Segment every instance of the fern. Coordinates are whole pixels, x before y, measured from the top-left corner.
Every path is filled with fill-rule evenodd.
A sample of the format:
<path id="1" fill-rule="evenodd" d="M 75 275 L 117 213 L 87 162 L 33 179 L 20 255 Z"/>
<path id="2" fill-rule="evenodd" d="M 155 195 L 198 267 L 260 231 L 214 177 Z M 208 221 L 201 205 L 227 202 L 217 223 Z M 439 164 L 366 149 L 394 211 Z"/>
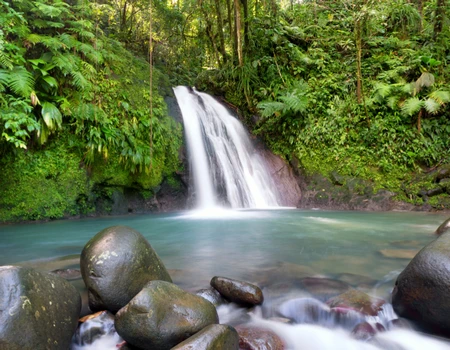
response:
<path id="1" fill-rule="evenodd" d="M 446 90 L 438 90 L 431 92 L 429 95 L 429 97 L 433 99 L 438 103 L 441 105 L 443 105 L 449 102 L 450 102 L 450 92 Z"/>
<path id="2" fill-rule="evenodd" d="M 434 99 L 431 97 L 424 101 L 424 107 L 428 113 L 433 114 L 437 113 L 439 110 L 441 106 L 441 104 L 439 103 Z"/>
<path id="3" fill-rule="evenodd" d="M 292 93 L 288 93 L 288 94 L 279 98 L 284 102 L 286 106 L 286 110 L 290 110 L 294 112 L 304 112 L 306 109 L 308 102 L 308 101 L 307 97 L 302 95 L 298 96 Z"/>
<path id="4" fill-rule="evenodd" d="M 285 111 L 286 107 L 285 103 L 276 101 L 263 101 L 259 103 L 258 103 L 257 107 L 261 110 L 261 115 L 264 117 L 268 117 L 274 115 L 278 116 L 283 112 Z"/>
<path id="5" fill-rule="evenodd" d="M 75 87 L 79 90 L 88 90 L 91 88 L 91 84 L 90 83 L 82 73 L 83 72 L 77 71 L 73 71 L 69 74 L 72 76 L 72 82 Z"/>
<path id="6" fill-rule="evenodd" d="M 32 74 L 23 67 L 14 67 L 14 69 L 9 72 L 9 76 L 7 79 L 7 84 L 11 89 L 15 93 L 23 97 L 29 97 L 31 93 L 34 89 L 34 84 L 35 82 Z"/>
<path id="7" fill-rule="evenodd" d="M 401 107 L 402 112 L 403 114 L 411 116 L 419 112 L 422 107 L 423 107 L 424 103 L 423 101 L 416 97 L 412 97 L 407 99 Z"/>

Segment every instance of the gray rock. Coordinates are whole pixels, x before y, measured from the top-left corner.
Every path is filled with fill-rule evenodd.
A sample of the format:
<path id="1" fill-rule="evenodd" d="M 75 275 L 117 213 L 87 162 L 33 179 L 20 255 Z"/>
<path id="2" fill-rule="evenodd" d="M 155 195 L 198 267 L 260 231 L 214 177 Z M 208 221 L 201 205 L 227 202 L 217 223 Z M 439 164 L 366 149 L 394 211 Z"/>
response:
<path id="1" fill-rule="evenodd" d="M 99 232 L 87 243 L 82 252 L 80 261 L 81 273 L 89 294 L 89 306 L 92 311 L 103 310 L 108 310 L 114 313 L 127 304 L 149 281 L 156 280 L 172 281 L 161 260 L 151 246 L 140 233 L 126 226 L 113 226 Z"/>
<path id="2" fill-rule="evenodd" d="M 42 273 L 30 268 L 11 266 L 1 266 L 0 271 L 0 349 L 10 350 L 63 349 L 69 349 L 71 339 L 77 327 L 81 303 L 79 294 L 71 284 L 62 278 L 46 273 Z"/>
<path id="3" fill-rule="evenodd" d="M 228 300 L 239 304 L 250 305 L 258 305 L 263 303 L 264 299 L 263 294 L 261 290 L 258 286 L 246 282 L 223 277 L 216 276 L 212 278 L 210 283 L 218 292 Z"/>
<path id="4" fill-rule="evenodd" d="M 228 325 L 216 324 L 206 327 L 202 330 L 176 346 L 171 349 L 173 350 L 239 350 L 239 338 L 238 334 L 234 328 Z"/>
<path id="5" fill-rule="evenodd" d="M 381 299 L 372 297 L 365 293 L 354 289 L 352 289 L 338 296 L 334 297 L 327 301 L 327 305 L 328 305 L 332 308 L 339 308 L 352 309 L 361 313 L 365 315 L 372 316 L 376 316 L 381 311 L 382 307 L 385 303 L 385 301 Z"/>
<path id="6" fill-rule="evenodd" d="M 147 284 L 129 303 L 116 314 L 115 327 L 119 335 L 128 343 L 141 349 L 162 350 L 168 349 L 180 343 L 209 325 L 218 323 L 218 316 L 214 305 L 201 297 L 185 292 L 174 284 L 162 281 L 152 281 Z"/>
<path id="7" fill-rule="evenodd" d="M 407 318 L 428 332 L 448 336 L 450 335 L 450 300 L 449 296 L 450 292 L 450 234 L 443 234 L 420 251 L 412 260 L 398 277 L 392 295 L 392 302 L 395 312 L 401 317 Z"/>

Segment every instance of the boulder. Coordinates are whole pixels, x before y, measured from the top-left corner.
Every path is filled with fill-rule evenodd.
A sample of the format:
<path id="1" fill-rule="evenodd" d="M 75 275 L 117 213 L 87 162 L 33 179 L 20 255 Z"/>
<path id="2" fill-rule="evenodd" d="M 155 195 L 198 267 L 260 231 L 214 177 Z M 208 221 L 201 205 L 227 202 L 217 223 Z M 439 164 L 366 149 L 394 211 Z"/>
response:
<path id="1" fill-rule="evenodd" d="M 224 298 L 228 300 L 239 304 L 248 305 L 258 305 L 263 303 L 264 299 L 262 291 L 259 287 L 253 284 L 246 282 L 223 277 L 216 276 L 212 278 L 210 283 L 212 287 L 216 289 Z"/>
<path id="2" fill-rule="evenodd" d="M 81 304 L 80 295 L 72 285 L 64 279 L 48 273 L 42 273 L 30 268 L 11 266 L 1 266 L 0 271 L 0 349 L 10 350 L 61 349 L 69 349 L 71 339 L 77 327 Z"/>
<path id="3" fill-rule="evenodd" d="M 448 232 L 450 229 L 450 218 L 446 220 L 436 229 L 437 230 L 433 233 L 439 236 L 443 234 L 444 233 Z"/>
<path id="4" fill-rule="evenodd" d="M 239 338 L 238 334 L 234 328 L 228 325 L 214 324 L 206 327 L 199 332 L 172 348 L 172 350 L 239 350 Z"/>
<path id="5" fill-rule="evenodd" d="M 283 350 L 285 347 L 283 342 L 279 336 L 270 330 L 256 327 L 244 326 L 237 326 L 236 329 L 239 336 L 239 349 L 244 350 Z"/>
<path id="6" fill-rule="evenodd" d="M 376 316 L 381 311 L 382 307 L 385 303 L 384 300 L 372 297 L 365 293 L 354 289 L 352 289 L 338 296 L 332 298 L 327 301 L 327 305 L 328 305 L 332 308 L 341 308 L 352 309 L 365 315 L 372 316 Z"/>
<path id="7" fill-rule="evenodd" d="M 411 320 L 424 330 L 433 333 L 450 336 L 450 299 L 450 234 L 443 234 L 420 251 L 412 260 L 398 277 L 392 295 L 392 302 L 395 312 L 400 316 Z"/>
<path id="8" fill-rule="evenodd" d="M 123 308 L 115 315 L 115 327 L 119 335 L 128 343 L 141 349 L 162 350 L 168 349 L 180 343 L 209 325 L 218 323 L 218 317 L 217 312 L 213 304 L 203 298 L 184 291 L 174 284 L 162 281 L 151 281 Z"/>
<path id="9" fill-rule="evenodd" d="M 140 233 L 127 226 L 113 226 L 99 232 L 87 243 L 82 252 L 80 262 L 82 276 L 88 290 L 89 300 L 89 306 L 92 311 L 103 310 L 108 310 L 114 313 L 126 305 L 149 281 L 156 280 L 172 281 L 161 260 L 151 246 Z"/>
<path id="10" fill-rule="evenodd" d="M 195 292 L 195 296 L 196 295 L 200 296 L 212 303 L 215 307 L 228 303 L 216 289 L 212 287 L 204 289 L 201 289 Z"/>

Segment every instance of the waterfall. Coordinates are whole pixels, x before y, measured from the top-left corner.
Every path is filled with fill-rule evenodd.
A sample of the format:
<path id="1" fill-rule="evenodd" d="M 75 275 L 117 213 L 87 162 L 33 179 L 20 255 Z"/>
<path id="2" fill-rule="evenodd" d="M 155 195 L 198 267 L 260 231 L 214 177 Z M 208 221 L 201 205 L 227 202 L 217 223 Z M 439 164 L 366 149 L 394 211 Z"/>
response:
<path id="1" fill-rule="evenodd" d="M 192 171 L 197 208 L 206 209 L 222 205 L 226 205 L 235 208 L 265 208 L 278 206 L 278 202 L 275 187 L 262 159 L 256 151 L 244 126 L 221 104 L 208 94 L 196 91 L 179 85 L 174 90 L 183 118 L 190 164 Z"/>

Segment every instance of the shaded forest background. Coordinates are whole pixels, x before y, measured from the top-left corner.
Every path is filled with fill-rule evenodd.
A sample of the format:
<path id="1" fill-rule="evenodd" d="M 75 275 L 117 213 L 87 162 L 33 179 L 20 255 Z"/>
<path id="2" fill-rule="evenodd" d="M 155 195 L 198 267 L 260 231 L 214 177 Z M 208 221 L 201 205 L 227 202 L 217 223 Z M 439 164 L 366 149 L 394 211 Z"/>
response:
<path id="1" fill-rule="evenodd" d="M 448 0 L 337 0 L 286 1 L 270 0 L 97 0 L 0 1 L 0 221 L 29 220 L 91 214 L 97 211 L 98 199 L 113 198 L 117 189 L 133 188 L 145 198 L 155 195 L 164 181 L 174 188 L 181 186 L 178 175 L 183 171 L 178 155 L 182 142 L 182 128 L 168 114 L 164 98 L 172 95 L 171 86 L 189 85 L 223 97 L 240 111 L 242 119 L 253 134 L 263 139 L 271 150 L 300 167 L 305 174 L 339 175 L 360 178 L 371 183 L 374 191 L 383 188 L 396 193 L 398 199 L 418 205 L 425 203 L 419 192 L 437 187 L 428 173 L 450 162 L 450 121 L 449 114 L 450 4 Z M 450 208 L 449 185 L 427 201 L 435 209 Z"/>

